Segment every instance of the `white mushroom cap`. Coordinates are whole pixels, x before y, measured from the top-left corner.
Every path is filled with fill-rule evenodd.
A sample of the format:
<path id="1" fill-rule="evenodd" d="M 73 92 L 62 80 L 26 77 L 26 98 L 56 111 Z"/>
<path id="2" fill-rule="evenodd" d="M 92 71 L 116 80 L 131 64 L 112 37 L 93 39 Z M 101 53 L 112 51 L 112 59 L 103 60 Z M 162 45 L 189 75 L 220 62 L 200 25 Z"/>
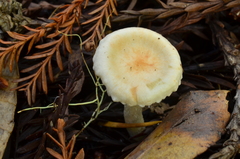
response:
<path id="1" fill-rule="evenodd" d="M 133 106 L 137 105 L 142 106 L 150 105 L 156 102 L 159 102 L 174 91 L 176 91 L 180 83 L 182 76 L 182 70 L 180 58 L 178 53 L 174 46 L 165 38 L 161 35 L 148 29 L 136 27 L 131 27 L 129 28 L 121 29 L 111 33 L 101 40 L 93 58 L 94 63 L 93 68 L 96 75 L 100 77 L 107 90 L 108 95 L 111 96 L 113 101 L 122 103 L 129 106 Z"/>

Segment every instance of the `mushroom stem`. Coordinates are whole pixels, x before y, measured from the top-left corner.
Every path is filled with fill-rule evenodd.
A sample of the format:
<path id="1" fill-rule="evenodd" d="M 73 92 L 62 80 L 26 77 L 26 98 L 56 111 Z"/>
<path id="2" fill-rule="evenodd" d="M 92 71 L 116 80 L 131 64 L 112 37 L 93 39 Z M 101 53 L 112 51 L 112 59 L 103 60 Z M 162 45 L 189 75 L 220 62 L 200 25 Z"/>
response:
<path id="1" fill-rule="evenodd" d="M 134 106 L 130 106 L 126 105 L 124 107 L 124 118 L 126 123 L 143 123 L 144 121 L 144 119 L 142 113 L 142 107 L 138 106 L 139 105 Z M 134 136 L 138 134 L 144 130 L 146 128 L 144 127 L 140 127 L 136 128 L 127 128 L 127 130 L 130 135 L 130 136 Z"/>

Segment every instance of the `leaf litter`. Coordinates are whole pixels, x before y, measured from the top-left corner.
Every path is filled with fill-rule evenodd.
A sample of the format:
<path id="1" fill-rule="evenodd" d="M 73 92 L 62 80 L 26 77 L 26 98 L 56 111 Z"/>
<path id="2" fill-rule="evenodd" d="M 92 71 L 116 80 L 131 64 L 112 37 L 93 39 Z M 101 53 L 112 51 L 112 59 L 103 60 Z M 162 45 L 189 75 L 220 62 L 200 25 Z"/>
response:
<path id="1" fill-rule="evenodd" d="M 239 60 L 239 29 L 238 25 L 239 19 L 239 1 L 235 0 L 223 1 L 217 0 L 204 2 L 195 0 L 191 1 L 153 0 L 143 2 L 139 0 L 125 1 L 103 0 L 93 1 L 76 0 L 72 1 L 64 0 L 58 3 L 48 2 L 22 1 L 23 10 L 17 9 L 22 16 L 18 17 L 14 14 L 4 13 L 17 18 L 3 24 L 15 22 L 16 27 L 11 27 L 7 30 L 1 30 L 4 36 L 1 40 L 0 55 L 1 72 L 6 67 L 13 71 L 13 60 L 17 60 L 19 65 L 21 78 L 14 81 L 19 82 L 17 90 L 24 92 L 18 92 L 18 111 L 28 110 L 16 115 L 15 121 L 16 125 L 10 142 L 16 142 L 10 147 L 14 153 L 4 152 L 13 158 L 51 158 L 46 146 L 61 155 L 61 148 L 45 134 L 50 134 L 55 140 L 59 140 L 54 130 L 57 126 L 59 119 L 64 119 L 65 124 L 66 142 L 70 141 L 73 136 L 77 134 L 73 152 L 75 158 L 78 151 L 81 157 L 90 158 L 125 158 L 144 138 L 154 136 L 154 132 L 159 131 L 160 127 L 175 119 L 175 127 L 170 127 L 170 131 L 162 130 L 167 138 L 163 144 L 162 149 L 172 147 L 179 142 L 173 141 L 169 144 L 172 139 L 174 130 L 182 127 L 186 130 L 199 134 L 204 133 L 195 129 L 196 124 L 204 119 L 210 120 L 203 129 L 207 132 L 212 130 L 211 141 L 206 142 L 204 137 L 191 143 L 198 147 L 193 150 L 195 157 L 206 150 L 205 155 L 212 158 L 231 158 L 236 155 L 239 150 L 238 144 L 239 136 L 239 110 L 238 106 L 239 94 L 238 88 L 239 72 L 238 68 Z M 130 139 L 125 129 L 105 127 L 98 123 L 105 122 L 112 122 L 123 123 L 122 105 L 118 103 L 112 103 L 100 81 L 92 75 L 92 56 L 99 40 L 112 31 L 131 26 L 139 26 L 149 28 L 162 34 L 172 42 L 179 52 L 183 63 L 184 77 L 178 91 L 174 93 L 163 101 L 167 106 L 156 105 L 153 112 L 149 109 L 144 110 L 143 114 L 147 122 L 165 121 L 161 124 L 148 126 L 146 130 L 137 136 Z M 235 105 L 229 105 L 230 113 L 238 115 L 233 115 L 225 131 L 223 132 L 227 119 L 225 119 L 220 127 L 216 127 L 212 122 L 210 111 L 206 111 L 206 117 L 200 118 L 204 111 L 195 110 L 189 111 L 185 114 L 178 113 L 185 110 L 179 106 L 183 99 L 178 103 L 182 95 L 197 90 L 206 90 L 201 92 L 205 98 L 214 99 L 210 90 L 217 90 L 227 93 L 223 90 L 230 90 L 230 104 L 236 100 Z M 19 19 L 24 18 L 24 23 L 28 20 L 27 16 L 33 19 L 28 26 L 21 27 L 21 32 L 16 32 L 19 25 Z M 0 84 L 0 89 L 6 89 L 11 83 L 6 82 L 6 78 L 1 73 Z M 175 132 L 179 137 L 193 140 L 192 136 L 182 131 Z M 74 34 L 81 35 L 84 50 L 79 50 L 79 40 Z M 190 155 L 185 151 L 177 150 L 176 155 Z M 229 116 L 225 106 L 223 115 L 219 111 L 215 115 Z M 7 6 L 13 4 L 12 9 L 17 4 L 14 0 L 9 3 L 1 3 Z M 173 117 L 169 117 L 176 110 L 180 111 Z M 225 99 L 225 97 L 213 101 L 220 102 Z M 205 145 L 200 148 L 196 141 Z M 181 120 L 192 112 L 186 120 Z M 75 56 L 75 52 L 80 53 Z M 216 132 L 222 132 L 222 135 Z"/>

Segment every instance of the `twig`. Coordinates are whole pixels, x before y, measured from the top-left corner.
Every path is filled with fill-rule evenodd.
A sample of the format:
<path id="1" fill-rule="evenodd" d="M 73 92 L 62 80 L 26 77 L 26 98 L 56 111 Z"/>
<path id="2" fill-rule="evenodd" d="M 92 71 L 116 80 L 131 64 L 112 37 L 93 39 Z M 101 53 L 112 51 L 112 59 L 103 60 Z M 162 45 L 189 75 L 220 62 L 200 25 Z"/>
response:
<path id="1" fill-rule="evenodd" d="M 224 143 L 224 147 L 221 151 L 214 154 L 209 158 L 211 159 L 215 159 L 219 158 L 224 159 L 229 159 L 234 158 L 235 155 L 239 152 L 240 148 L 239 146 L 240 142 L 240 50 L 235 47 L 240 44 L 238 44 L 234 43 L 233 39 L 233 33 L 229 32 L 223 28 L 225 26 L 219 21 L 214 21 L 210 20 L 209 23 L 213 33 L 213 35 L 215 35 L 217 41 L 225 56 L 225 60 L 226 64 L 232 66 L 235 74 L 234 78 L 237 82 L 237 87 L 235 99 L 236 101 L 232 114 L 230 123 L 228 124 L 227 128 L 230 132 L 230 138 Z"/>

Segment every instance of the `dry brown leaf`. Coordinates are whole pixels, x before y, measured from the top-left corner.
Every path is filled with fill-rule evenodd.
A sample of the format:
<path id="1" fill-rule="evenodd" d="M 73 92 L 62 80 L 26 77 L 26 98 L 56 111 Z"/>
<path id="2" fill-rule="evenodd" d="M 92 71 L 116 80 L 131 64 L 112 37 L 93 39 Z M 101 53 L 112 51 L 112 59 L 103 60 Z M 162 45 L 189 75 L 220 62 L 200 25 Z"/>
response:
<path id="1" fill-rule="evenodd" d="M 59 48 L 56 48 L 56 58 L 57 64 L 60 70 L 62 71 L 64 69 L 63 66 L 62 60 Z M 71 49 L 71 48 L 70 47 L 70 49 Z"/>
<path id="2" fill-rule="evenodd" d="M 35 46 L 35 48 L 42 49 L 55 45 L 60 41 L 57 40 L 55 41 L 53 41 L 46 43 Z"/>
<path id="3" fill-rule="evenodd" d="M 53 38 L 57 36 L 59 36 L 59 32 L 57 31 L 53 33 L 46 36 L 46 38 Z M 61 29 L 60 32 L 63 32 Z"/>
<path id="4" fill-rule="evenodd" d="M 5 78 L 1 77 L 0 78 L 0 89 L 5 89 L 9 86 L 8 82 Z"/>
<path id="5" fill-rule="evenodd" d="M 190 6 L 190 3 L 180 2 L 171 2 L 167 4 L 170 4 L 168 5 L 178 8 L 186 8 L 189 4 Z"/>
<path id="6" fill-rule="evenodd" d="M 214 1 L 212 2 L 200 2 L 192 4 L 185 8 L 185 11 L 189 12 L 193 12 L 201 10 L 212 6 L 219 3 L 219 1 Z"/>
<path id="7" fill-rule="evenodd" d="M 85 25 L 93 22 L 96 23 L 92 25 L 92 27 L 82 34 L 82 36 L 86 36 L 87 34 L 91 33 L 91 34 L 87 39 L 83 41 L 82 45 L 86 45 L 85 44 L 90 42 L 94 44 L 94 45 L 99 41 L 105 36 L 104 31 L 105 31 L 103 26 L 104 26 L 103 22 L 105 21 L 105 25 L 109 27 L 111 27 L 111 24 L 109 20 L 112 16 L 113 14 L 117 15 L 116 7 L 117 3 L 116 0 L 106 0 L 101 6 L 87 14 L 94 16 L 84 22 L 82 22 L 82 25 Z M 96 4 L 97 4 L 103 0 L 100 0 L 95 3 Z"/>
<path id="8" fill-rule="evenodd" d="M 75 20 L 73 17 L 72 20 L 69 21 L 60 25 L 59 27 L 62 28 L 69 27 L 67 26 L 72 26 L 74 24 Z"/>
<path id="9" fill-rule="evenodd" d="M 191 159 L 195 157 L 203 152 L 207 150 L 208 147 L 216 142 L 220 138 L 229 119 L 230 115 L 228 111 L 228 103 L 226 97 L 228 91 L 222 90 L 218 90 L 214 91 L 193 91 L 184 96 L 181 100 L 169 114 L 161 124 L 151 133 L 149 137 L 144 140 L 137 148 L 126 157 L 126 159 L 137 159 L 148 158 L 155 159 L 178 158 Z"/>
<path id="10" fill-rule="evenodd" d="M 206 9 L 202 12 L 202 14 L 206 14 L 211 12 L 215 12 L 222 7 L 223 7 L 224 4 L 222 3 L 218 3 L 220 4 L 216 4 L 216 5 Z"/>
<path id="11" fill-rule="evenodd" d="M 21 70 L 21 73 L 24 73 L 29 72 L 39 67 L 44 63 L 42 62 L 39 63 L 25 69 Z"/>
<path id="12" fill-rule="evenodd" d="M 46 150 L 53 156 L 58 159 L 64 159 L 62 156 L 62 155 L 50 148 L 46 147 Z"/>
<path id="13" fill-rule="evenodd" d="M 77 159 L 84 159 L 85 154 L 83 148 L 78 152 L 78 153 L 76 157 L 74 158 Z"/>
<path id="14" fill-rule="evenodd" d="M 14 83 L 13 80 L 19 78 L 18 68 L 16 64 L 14 62 L 12 72 L 10 72 L 9 67 L 2 68 L 1 77 L 1 79 L 3 79 L 7 81 L 8 85 L 5 89 L 0 89 L 0 114 L 1 118 L 0 123 L 0 157 L 1 159 L 4 153 L 5 149 L 5 148 L 8 142 L 8 140 L 10 136 L 14 126 L 14 118 L 15 110 L 17 102 L 17 96 L 16 91 L 11 90 L 11 89 L 16 87 L 18 83 Z M 0 64 L 3 65 L 3 63 Z"/>
<path id="15" fill-rule="evenodd" d="M 41 75 L 43 75 L 39 78 L 41 78 L 42 84 L 42 88 L 44 93 L 47 94 L 48 93 L 47 82 L 47 77 L 45 67 L 45 65 L 42 69 Z"/>
<path id="16" fill-rule="evenodd" d="M 46 133 L 47 136 L 58 145 L 61 149 L 61 154 L 52 149 L 47 147 L 46 149 L 50 154 L 56 158 L 61 159 L 71 159 L 72 157 L 74 146 L 76 141 L 76 137 L 74 134 L 71 139 L 66 146 L 66 135 L 64 129 L 64 128 L 66 124 L 64 120 L 59 118 L 57 122 L 57 126 L 56 128 L 52 128 L 56 133 L 57 131 L 58 136 L 58 140 L 53 137 L 53 136 L 48 133 Z M 84 157 L 84 152 L 82 148 L 77 155 L 76 158 L 77 159 L 83 159 Z"/>
<path id="17" fill-rule="evenodd" d="M 165 18 L 175 15 L 186 12 L 182 9 L 172 9 L 170 10 L 165 12 L 160 14 L 160 15 L 156 17 L 156 19 Z"/>
<path id="18" fill-rule="evenodd" d="M 70 53 L 71 55 L 72 51 L 71 46 L 69 40 L 67 36 L 62 36 L 64 37 L 63 41 L 64 39 L 64 43 L 66 50 L 67 48 L 68 53 Z"/>
<path id="19" fill-rule="evenodd" d="M 54 77 L 52 68 L 53 68 L 51 63 L 51 59 L 47 65 L 48 65 L 48 73 L 50 81 L 53 82 L 54 81 Z"/>
<path id="20" fill-rule="evenodd" d="M 166 12 L 166 9 L 160 8 L 155 9 L 151 8 L 147 8 L 147 9 L 140 10 L 139 13 L 143 15 L 154 16 L 158 15 L 164 12 Z"/>
<path id="21" fill-rule="evenodd" d="M 31 39 L 33 40 L 30 40 L 28 47 L 28 50 L 27 55 L 31 50 L 31 49 L 36 40 L 37 36 L 35 36 Z"/>
<path id="22" fill-rule="evenodd" d="M 27 38 L 24 34 L 20 34 L 13 32 L 7 31 L 8 35 L 13 38 L 19 40 L 23 41 L 21 40 L 27 40 L 28 36 Z"/>
<path id="23" fill-rule="evenodd" d="M 18 42 L 12 41 L 4 41 L 1 39 L 0 38 L 0 43 L 8 45 L 11 44 L 16 44 Z M 5 48 L 1 47 L 1 52 L 3 50 L 7 50 L 7 48 Z"/>

